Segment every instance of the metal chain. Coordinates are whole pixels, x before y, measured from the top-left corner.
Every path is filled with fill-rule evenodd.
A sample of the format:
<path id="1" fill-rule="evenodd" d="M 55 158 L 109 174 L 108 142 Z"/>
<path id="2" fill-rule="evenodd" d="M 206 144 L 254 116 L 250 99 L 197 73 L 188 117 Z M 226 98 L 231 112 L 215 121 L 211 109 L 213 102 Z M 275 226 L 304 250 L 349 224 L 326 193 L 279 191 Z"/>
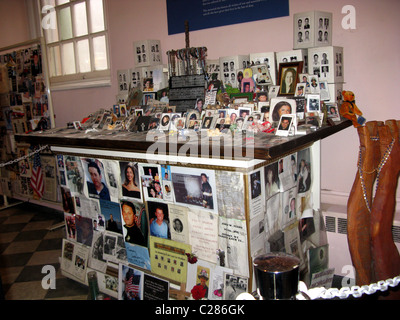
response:
<path id="1" fill-rule="evenodd" d="M 378 281 L 377 283 L 372 283 L 369 285 L 346 287 L 342 287 L 341 289 L 335 288 L 331 288 L 327 289 L 322 287 L 318 288 L 312 288 L 308 290 L 300 290 L 304 293 L 312 300 L 317 299 L 331 299 L 335 298 L 346 299 L 350 296 L 352 296 L 355 298 L 360 298 L 364 294 L 371 295 L 379 291 L 383 292 L 389 289 L 389 287 L 395 287 L 400 284 L 400 275 L 393 278 L 385 280 Z"/>
<path id="2" fill-rule="evenodd" d="M 0 164 L 0 168 L 13 164 L 26 159 L 42 151 L 47 148 L 48 148 L 48 145 L 45 145 L 34 151 L 26 155 L 16 159 L 11 160 L 7 162 L 3 163 Z"/>

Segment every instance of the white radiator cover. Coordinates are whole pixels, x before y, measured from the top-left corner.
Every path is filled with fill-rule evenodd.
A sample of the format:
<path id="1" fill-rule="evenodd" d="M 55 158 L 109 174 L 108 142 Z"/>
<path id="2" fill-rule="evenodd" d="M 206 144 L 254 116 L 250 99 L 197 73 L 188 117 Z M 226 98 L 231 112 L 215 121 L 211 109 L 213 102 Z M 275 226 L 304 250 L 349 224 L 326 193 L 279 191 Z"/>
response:
<path id="1" fill-rule="evenodd" d="M 335 274 L 338 275 L 354 279 L 354 270 L 352 266 L 351 258 L 348 245 L 347 234 L 347 205 L 343 204 L 346 201 L 338 201 L 339 204 L 321 203 L 321 210 L 326 228 L 329 247 L 329 268 L 335 268 Z M 400 253 L 400 216 L 399 212 L 396 212 L 392 228 L 393 239 Z"/>

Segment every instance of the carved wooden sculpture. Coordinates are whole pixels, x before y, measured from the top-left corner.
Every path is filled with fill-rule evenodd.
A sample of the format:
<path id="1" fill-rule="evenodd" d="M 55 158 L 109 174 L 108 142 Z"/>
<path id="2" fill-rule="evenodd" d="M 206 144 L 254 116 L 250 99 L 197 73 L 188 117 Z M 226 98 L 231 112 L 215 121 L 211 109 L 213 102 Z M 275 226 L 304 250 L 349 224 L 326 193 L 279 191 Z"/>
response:
<path id="1" fill-rule="evenodd" d="M 364 126 L 357 127 L 360 143 L 360 147 L 358 163 L 358 170 L 350 194 L 347 205 L 348 219 L 348 242 L 353 264 L 356 272 L 356 281 L 357 285 L 367 285 L 373 282 L 372 273 L 372 265 L 370 235 L 370 214 L 372 201 L 373 187 L 376 176 L 376 168 L 380 161 L 380 153 L 378 135 L 378 126 L 384 125 L 382 122 L 370 121 Z"/>
<path id="2" fill-rule="evenodd" d="M 385 280 L 400 275 L 400 255 L 393 240 L 392 233 L 392 227 L 396 203 L 396 190 L 400 169 L 400 155 L 399 132 L 398 123 L 394 120 L 386 120 L 385 125 L 379 128 L 379 133 L 381 157 L 381 162 L 378 168 L 377 185 L 377 190 L 373 202 L 371 213 L 371 241 L 373 268 L 376 280 Z M 400 291 L 388 297 L 393 298 L 400 299 Z"/>
<path id="3" fill-rule="evenodd" d="M 375 121 L 367 122 L 365 126 L 357 128 L 360 140 L 360 150 L 357 174 L 349 197 L 347 210 L 348 216 L 348 241 L 353 264 L 356 271 L 356 283 L 360 286 L 387 279 L 400 275 L 400 255 L 394 243 L 392 235 L 392 226 L 396 203 L 396 190 L 400 169 L 400 146 L 399 139 L 400 121 L 388 120 L 384 123 Z M 389 298 L 400 299 L 400 292 L 390 293 Z M 373 188 L 377 188 L 373 198 Z"/>

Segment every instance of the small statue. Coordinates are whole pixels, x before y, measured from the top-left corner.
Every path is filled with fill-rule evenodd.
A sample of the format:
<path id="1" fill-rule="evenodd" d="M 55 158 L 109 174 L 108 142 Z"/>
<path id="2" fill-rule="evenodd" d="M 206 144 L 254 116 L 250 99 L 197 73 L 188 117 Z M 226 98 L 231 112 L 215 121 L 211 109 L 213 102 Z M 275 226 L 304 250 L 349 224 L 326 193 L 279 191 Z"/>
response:
<path id="1" fill-rule="evenodd" d="M 364 125 L 364 124 L 366 120 L 363 116 L 362 118 L 362 113 L 359 109 L 355 103 L 355 96 L 353 92 L 351 91 L 342 91 L 343 98 L 343 102 L 340 107 L 340 115 L 352 121 L 354 127 L 358 127 Z"/>

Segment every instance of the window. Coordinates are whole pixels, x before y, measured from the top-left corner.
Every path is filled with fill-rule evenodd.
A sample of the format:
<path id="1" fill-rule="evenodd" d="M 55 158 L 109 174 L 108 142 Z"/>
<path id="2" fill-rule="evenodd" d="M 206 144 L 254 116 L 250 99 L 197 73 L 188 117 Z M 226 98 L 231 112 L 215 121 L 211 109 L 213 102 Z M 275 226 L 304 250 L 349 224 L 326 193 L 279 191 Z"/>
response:
<path id="1" fill-rule="evenodd" d="M 50 82 L 51 89 L 64 88 L 68 88 L 103 85 L 110 83 L 110 67 L 108 49 L 108 38 L 104 7 L 105 0 L 39 0 L 41 19 L 41 25 L 45 42 Z"/>

